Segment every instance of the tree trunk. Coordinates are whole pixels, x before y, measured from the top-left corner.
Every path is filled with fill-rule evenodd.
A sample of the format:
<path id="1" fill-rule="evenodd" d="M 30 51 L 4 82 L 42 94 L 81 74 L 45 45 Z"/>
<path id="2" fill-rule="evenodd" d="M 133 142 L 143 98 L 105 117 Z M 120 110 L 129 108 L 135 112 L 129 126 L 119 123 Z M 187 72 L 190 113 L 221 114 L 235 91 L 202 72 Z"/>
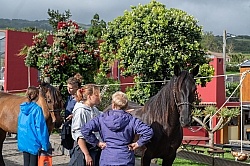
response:
<path id="1" fill-rule="evenodd" d="M 214 147 L 214 133 L 209 131 L 208 130 L 209 138 L 209 145 L 212 147 Z"/>

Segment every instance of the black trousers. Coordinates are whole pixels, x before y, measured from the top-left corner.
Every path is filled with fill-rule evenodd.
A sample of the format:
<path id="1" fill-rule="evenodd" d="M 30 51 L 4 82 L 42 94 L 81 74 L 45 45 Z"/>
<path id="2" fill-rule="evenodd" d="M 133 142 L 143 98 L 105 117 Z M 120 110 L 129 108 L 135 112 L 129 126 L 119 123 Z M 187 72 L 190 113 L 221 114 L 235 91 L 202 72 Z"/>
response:
<path id="1" fill-rule="evenodd" d="M 78 146 L 74 146 L 74 148 L 70 150 L 70 161 L 68 166 L 86 166 L 85 157 L 79 146 L 77 145 Z M 94 166 L 99 166 L 99 162 L 101 151 L 101 149 L 97 148 L 90 148 L 89 150 L 88 148 L 91 157 L 92 157 L 94 164 Z"/>
<path id="2" fill-rule="evenodd" d="M 34 155 L 26 152 L 23 152 L 24 166 L 37 166 L 38 164 L 38 155 Z"/>

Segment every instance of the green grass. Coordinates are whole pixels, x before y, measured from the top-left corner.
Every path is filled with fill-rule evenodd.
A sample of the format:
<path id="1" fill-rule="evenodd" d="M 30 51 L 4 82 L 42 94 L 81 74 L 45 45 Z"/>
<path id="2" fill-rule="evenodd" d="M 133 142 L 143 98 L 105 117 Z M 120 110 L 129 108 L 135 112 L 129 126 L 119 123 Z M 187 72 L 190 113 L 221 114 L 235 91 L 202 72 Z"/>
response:
<path id="1" fill-rule="evenodd" d="M 181 158 L 176 157 L 175 162 L 174 160 L 173 166 L 208 166 L 208 164 L 205 164 L 190 160 L 188 160 Z M 232 150 L 229 148 L 224 148 L 225 151 L 228 151 L 224 153 L 224 159 L 235 161 L 235 159 L 230 152 L 227 152 Z M 205 154 L 204 152 L 205 155 L 210 155 L 207 152 L 207 150 L 201 147 L 197 147 L 196 149 L 197 149 L 205 150 Z M 162 160 L 160 159 L 158 159 L 157 162 L 158 165 L 162 165 Z M 247 160 L 243 163 L 249 163 L 250 165 L 250 161 L 248 160 Z"/>
<path id="2" fill-rule="evenodd" d="M 250 39 L 236 39 L 234 40 L 246 42 L 250 42 Z"/>
<path id="3" fill-rule="evenodd" d="M 176 157 L 175 162 L 174 160 L 173 166 L 191 166 L 189 165 L 194 166 L 209 166 L 206 164 L 204 164 L 197 162 L 189 160 L 188 160 L 181 158 Z M 162 160 L 160 159 L 158 159 L 157 162 L 158 165 L 162 165 Z"/>
<path id="4" fill-rule="evenodd" d="M 204 164 L 193 161 L 180 158 L 176 158 L 173 164 L 173 166 L 191 166 L 189 165 L 194 166 L 207 166 L 207 164 Z"/>
<path id="5" fill-rule="evenodd" d="M 238 74 L 240 77 L 240 72 L 227 71 L 226 74 L 226 75 L 235 74 L 233 75 Z"/>

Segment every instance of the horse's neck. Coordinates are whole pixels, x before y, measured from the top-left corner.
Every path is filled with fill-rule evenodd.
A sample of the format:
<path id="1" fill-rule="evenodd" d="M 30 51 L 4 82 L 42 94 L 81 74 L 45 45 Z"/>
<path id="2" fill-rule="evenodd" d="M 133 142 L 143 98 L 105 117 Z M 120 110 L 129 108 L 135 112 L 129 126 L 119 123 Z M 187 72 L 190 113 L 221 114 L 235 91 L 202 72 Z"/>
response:
<path id="1" fill-rule="evenodd" d="M 46 102 L 43 96 L 42 96 L 40 93 L 39 98 L 37 102 L 38 105 L 42 108 L 43 112 L 46 122 L 49 132 L 50 134 L 53 129 L 52 120 L 52 119 L 50 115 L 50 114 L 49 110 L 50 111 Z"/>
<path id="2" fill-rule="evenodd" d="M 50 117 L 49 109 L 45 100 L 43 96 L 42 96 L 40 93 L 39 98 L 37 102 L 38 105 L 42 108 L 44 116 L 46 120 Z"/>

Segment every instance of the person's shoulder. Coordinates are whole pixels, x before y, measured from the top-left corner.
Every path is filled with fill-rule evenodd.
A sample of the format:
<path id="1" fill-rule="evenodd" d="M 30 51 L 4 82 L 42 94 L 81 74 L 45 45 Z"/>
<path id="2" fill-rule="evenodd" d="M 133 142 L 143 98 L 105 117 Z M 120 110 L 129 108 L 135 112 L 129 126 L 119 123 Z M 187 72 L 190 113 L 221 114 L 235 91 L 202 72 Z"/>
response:
<path id="1" fill-rule="evenodd" d="M 32 103 L 34 107 L 39 107 L 42 108 L 35 102 L 30 102 Z"/>
<path id="2" fill-rule="evenodd" d="M 78 101 L 75 105 L 73 110 L 72 113 L 83 112 L 86 108 L 83 103 L 79 102 Z"/>
<path id="3" fill-rule="evenodd" d="M 28 102 L 24 102 L 20 104 L 20 106 L 24 106 L 28 104 Z"/>
<path id="4" fill-rule="evenodd" d="M 130 112 L 123 110 L 123 114 L 124 114 L 132 118 L 132 119 L 136 119 L 135 118 Z"/>
<path id="5" fill-rule="evenodd" d="M 75 110 L 79 108 L 82 108 L 84 105 L 80 102 L 76 102 L 74 106 L 74 109 L 72 110 Z"/>
<path id="6" fill-rule="evenodd" d="M 38 111 L 43 112 L 43 110 L 41 106 L 40 106 L 36 103 L 35 102 L 34 108 Z"/>
<path id="7" fill-rule="evenodd" d="M 110 111 L 111 110 L 103 112 L 100 113 L 100 117 L 105 117 L 109 115 Z"/>
<path id="8" fill-rule="evenodd" d="M 94 106 L 93 109 L 96 113 L 97 112 L 101 113 L 101 110 L 100 112 L 98 108 Z"/>

